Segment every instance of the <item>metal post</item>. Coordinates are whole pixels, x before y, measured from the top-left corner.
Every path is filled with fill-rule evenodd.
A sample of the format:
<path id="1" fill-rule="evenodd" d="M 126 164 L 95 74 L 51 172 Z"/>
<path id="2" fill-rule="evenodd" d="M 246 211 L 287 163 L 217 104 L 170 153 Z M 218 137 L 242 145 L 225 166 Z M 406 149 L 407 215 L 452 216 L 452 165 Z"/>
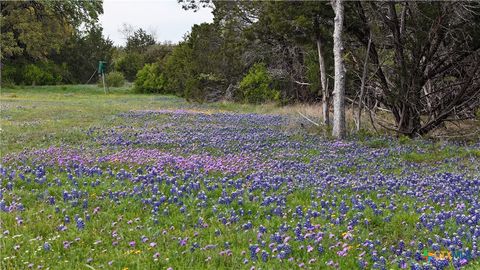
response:
<path id="1" fill-rule="evenodd" d="M 104 90 L 105 94 L 107 94 L 105 82 L 105 76 L 103 72 L 102 73 L 102 77 Z"/>
<path id="2" fill-rule="evenodd" d="M 100 73 L 102 77 L 103 85 L 105 94 L 107 94 L 107 91 L 105 81 L 105 76 L 106 62 L 104 61 L 99 61 L 98 66 L 98 73 Z"/>

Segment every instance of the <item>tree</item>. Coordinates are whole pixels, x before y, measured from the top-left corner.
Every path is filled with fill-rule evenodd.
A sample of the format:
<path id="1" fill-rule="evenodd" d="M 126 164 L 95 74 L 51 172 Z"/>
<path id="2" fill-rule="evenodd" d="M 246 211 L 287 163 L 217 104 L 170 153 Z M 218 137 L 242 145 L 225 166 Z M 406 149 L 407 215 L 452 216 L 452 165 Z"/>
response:
<path id="1" fill-rule="evenodd" d="M 2 42 L 0 58 L 2 62 L 2 81 L 9 81 L 13 83 L 42 84 L 71 83 L 85 82 L 94 70 L 90 66 L 96 66 L 97 58 L 92 61 L 85 60 L 85 58 L 102 53 L 111 49 L 111 44 L 99 42 L 93 46 L 89 46 L 88 38 L 92 38 L 96 41 L 104 41 L 101 33 L 101 29 L 96 26 L 99 14 L 103 12 L 102 1 L 77 1 L 69 0 L 60 2 L 40 0 L 36 1 L 1 1 L 1 36 Z"/>
<path id="2" fill-rule="evenodd" d="M 369 54 L 370 50 L 372 37 L 370 35 L 365 55 L 365 59 L 364 61 L 362 74 L 361 81 L 360 91 L 359 95 L 359 99 L 358 110 L 356 116 L 356 128 L 357 132 L 360 131 L 361 127 L 361 116 L 363 107 L 363 103 L 365 91 L 365 85 L 367 77 L 368 67 Z"/>
<path id="3" fill-rule="evenodd" d="M 472 2 L 413 2 L 409 1 L 367 2 L 347 2 L 334 0 L 332 4 L 336 19 L 334 23 L 325 2 L 288 1 L 284 2 L 244 1 L 179 0 L 185 9 L 196 9 L 206 6 L 213 6 L 215 35 L 210 38 L 220 57 L 209 59 L 210 63 L 223 67 L 211 73 L 217 78 L 227 78 L 229 85 L 236 84 L 252 65 L 262 61 L 275 82 L 281 82 L 280 88 L 283 102 L 313 101 L 322 96 L 324 120 L 328 123 L 328 105 L 329 95 L 327 77 L 333 65 L 335 70 L 334 97 L 334 135 L 339 138 L 345 137 L 346 130 L 345 115 L 345 100 L 358 100 L 357 129 L 361 126 L 361 112 L 364 106 L 374 121 L 376 107 L 392 113 L 393 124 L 378 122 L 384 128 L 409 136 L 423 135 L 441 126 L 447 121 L 471 118 L 480 105 L 480 69 L 477 65 L 480 55 L 480 4 Z M 185 62 L 201 63 L 195 59 L 211 53 L 208 48 L 204 51 L 192 47 L 192 58 Z M 331 45 L 333 35 L 335 66 L 329 53 Z M 345 66 L 359 76 L 346 76 Z M 230 35 L 229 40 L 225 34 L 228 29 Z M 194 78 L 189 85 L 194 85 Z"/>
<path id="4" fill-rule="evenodd" d="M 345 65 L 343 59 L 343 39 L 342 39 L 344 15 L 344 9 L 343 0 L 332 0 L 332 5 L 335 12 L 334 27 L 334 32 L 333 36 L 334 46 L 333 50 L 334 54 L 335 76 L 334 89 L 333 93 L 334 99 L 334 111 L 333 136 L 339 139 L 343 139 L 346 135 L 345 112 L 345 84 L 346 76 Z"/>
<path id="5" fill-rule="evenodd" d="M 166 60 L 164 71 L 166 82 L 165 89 L 169 92 L 174 93 L 179 96 L 184 96 L 184 91 L 186 87 L 186 83 L 188 79 L 193 75 L 192 66 L 190 62 L 192 58 L 192 48 L 184 41 L 177 45 L 173 50 L 170 56 Z"/>
<path id="6" fill-rule="evenodd" d="M 383 35 L 375 34 L 368 53 L 375 70 L 375 80 L 369 86 L 372 97 L 391 111 L 395 122 L 394 126 L 382 125 L 386 128 L 408 136 L 424 135 L 448 121 L 473 117 L 474 111 L 480 104 L 479 68 L 480 28 L 478 13 L 480 9 L 480 3 L 462 3 L 440 2 L 431 3 L 407 2 L 370 3 L 365 7 L 357 1 L 355 11 L 358 24 L 351 27 L 349 32 L 356 36 L 364 47 L 368 47 L 368 37 L 375 31 Z M 370 27 L 366 18 L 372 21 L 376 28 Z M 381 53 L 379 47 L 383 48 Z"/>
<path id="7" fill-rule="evenodd" d="M 3 1 L 0 3 L 1 7 L 1 37 L 2 41 L 1 52 L 1 59 L 7 59 L 10 61 L 25 59 L 44 60 L 49 53 L 53 50 L 58 51 L 69 37 L 83 25 L 86 29 L 90 29 L 97 22 L 99 14 L 103 14 L 102 1 L 75 1 L 71 0 L 65 1 L 42 1 Z"/>
<path id="8" fill-rule="evenodd" d="M 320 88 L 322 96 L 322 112 L 323 120 L 325 125 L 330 125 L 329 109 L 330 99 L 330 92 L 328 88 L 327 81 L 327 76 L 325 64 L 325 56 L 323 50 L 324 44 L 324 39 L 321 33 L 320 29 L 320 25 L 319 18 L 316 18 L 315 23 L 315 28 L 318 29 L 316 35 L 316 45 L 318 54 L 319 72 L 320 82 L 321 88 Z"/>
<path id="9" fill-rule="evenodd" d="M 155 38 L 152 34 L 148 34 L 146 31 L 141 28 L 140 28 L 135 31 L 134 31 L 132 35 L 128 36 L 127 35 L 127 40 L 125 48 L 127 52 L 142 52 L 147 49 L 147 48 L 156 44 Z"/>
<path id="10" fill-rule="evenodd" d="M 64 65 L 68 74 L 64 78 L 64 82 L 69 83 L 86 83 L 90 78 L 97 67 L 98 61 L 102 60 L 107 62 L 110 66 L 114 51 L 113 41 L 103 36 L 101 27 L 96 26 L 85 32 L 80 32 L 73 35 L 62 47 L 59 52 L 53 52 L 47 57 L 58 65 Z M 96 82 L 95 80 L 91 80 L 92 84 Z"/>
<path id="11" fill-rule="evenodd" d="M 168 45 L 157 44 L 153 35 L 148 33 L 141 28 L 135 30 L 131 25 L 124 24 L 121 32 L 124 34 L 127 41 L 125 48 L 120 48 L 117 54 L 114 58 L 114 64 L 115 70 L 122 72 L 128 81 L 134 81 L 137 74 L 147 63 L 150 64 L 162 60 L 171 50 Z"/>
<path id="12" fill-rule="evenodd" d="M 124 74 L 125 78 L 130 82 L 134 81 L 138 71 L 144 67 L 145 63 L 145 57 L 142 53 L 134 51 L 133 52 L 124 50 L 125 49 L 119 49 L 116 56 L 115 56 L 113 61 L 114 69 Z"/>
<path id="13" fill-rule="evenodd" d="M 224 31 L 229 26 L 233 26 L 236 39 L 224 42 L 227 44 L 243 44 L 237 51 L 243 54 L 241 58 L 244 63 L 243 73 L 255 63 L 264 62 L 276 81 L 282 82 L 282 97 L 284 101 L 306 101 L 313 100 L 323 95 L 328 109 L 327 73 L 330 69 L 331 56 L 323 54 L 323 50 L 330 48 L 331 44 L 330 40 L 325 37 L 330 35 L 333 18 L 333 13 L 327 3 L 302 1 L 291 2 L 233 1 L 179 1 L 185 9 L 197 9 L 204 6 L 214 6 L 214 19 Z M 310 61 L 316 53 L 316 62 Z"/>
<path id="14" fill-rule="evenodd" d="M 167 81 L 167 90 L 173 92 L 179 93 L 188 99 L 199 101 L 205 101 L 211 99 L 218 99 L 226 88 L 226 74 L 223 69 L 225 60 L 225 55 L 221 52 L 222 46 L 222 40 L 218 25 L 214 23 L 210 24 L 205 23 L 198 25 L 194 25 L 191 32 L 184 41 L 177 46 L 167 60 L 165 66 L 165 72 Z"/>

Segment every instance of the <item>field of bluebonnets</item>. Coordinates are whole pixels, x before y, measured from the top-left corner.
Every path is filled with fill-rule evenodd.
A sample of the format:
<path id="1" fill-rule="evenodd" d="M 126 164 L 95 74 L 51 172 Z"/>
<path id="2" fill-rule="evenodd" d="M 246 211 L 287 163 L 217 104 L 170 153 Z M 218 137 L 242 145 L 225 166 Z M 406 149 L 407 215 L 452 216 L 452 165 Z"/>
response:
<path id="1" fill-rule="evenodd" d="M 359 137 L 340 142 L 320 136 L 308 128 L 309 123 L 294 115 L 265 113 L 259 107 L 218 104 L 202 105 L 190 104 L 178 98 L 162 96 L 140 96 L 118 91 L 107 96 L 97 93 L 94 88 L 77 87 L 2 89 L 1 112 L 2 157 L 0 171 L 0 264 L 2 269 L 357 269 L 479 269 L 480 207 L 480 146 L 478 142 L 465 145 L 460 143 L 372 137 Z"/>

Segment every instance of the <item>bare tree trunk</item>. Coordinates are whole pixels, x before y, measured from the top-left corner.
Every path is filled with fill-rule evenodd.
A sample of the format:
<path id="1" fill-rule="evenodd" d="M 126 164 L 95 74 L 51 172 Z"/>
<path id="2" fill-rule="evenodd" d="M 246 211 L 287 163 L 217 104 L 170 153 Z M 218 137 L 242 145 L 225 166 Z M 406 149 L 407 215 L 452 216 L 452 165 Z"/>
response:
<path id="1" fill-rule="evenodd" d="M 334 42 L 333 50 L 334 54 L 334 60 L 335 78 L 333 95 L 334 93 L 334 111 L 333 132 L 333 136 L 339 139 L 345 138 L 346 134 L 345 111 L 345 81 L 346 73 L 343 58 L 343 42 L 342 38 L 344 14 L 344 9 L 343 0 L 332 0 L 332 5 L 335 11 L 334 28 L 333 38 Z"/>
<path id="2" fill-rule="evenodd" d="M 363 72 L 361 82 L 360 94 L 359 101 L 359 106 L 357 114 L 357 119 L 356 124 L 357 122 L 356 130 L 359 131 L 361 127 L 361 120 L 362 106 L 363 104 L 365 84 L 368 67 L 368 62 L 372 37 L 370 33 L 369 42 L 368 40 L 367 50 L 366 54 L 363 68 Z"/>
<path id="3" fill-rule="evenodd" d="M 316 44 L 317 46 L 319 66 L 319 72 L 321 85 L 322 99 L 322 108 L 323 120 L 324 124 L 328 126 L 330 124 L 329 113 L 329 100 L 330 100 L 328 87 L 327 86 L 327 82 L 326 71 L 323 52 L 322 51 L 322 42 L 321 35 L 317 34 Z"/>

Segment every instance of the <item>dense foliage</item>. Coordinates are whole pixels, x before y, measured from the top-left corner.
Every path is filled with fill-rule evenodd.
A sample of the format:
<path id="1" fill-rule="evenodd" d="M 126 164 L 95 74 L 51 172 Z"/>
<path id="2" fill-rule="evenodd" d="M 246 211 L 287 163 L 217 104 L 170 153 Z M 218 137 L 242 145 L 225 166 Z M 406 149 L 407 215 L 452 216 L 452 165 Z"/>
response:
<path id="1" fill-rule="evenodd" d="M 114 47 L 111 41 L 103 37 L 97 21 L 102 9 L 100 1 L 63 1 L 59 6 L 43 0 L 24 2 L 2 2 L 2 83 L 30 84 L 85 83 L 91 78 L 100 59 L 108 63 L 108 71 L 120 71 L 128 81 L 135 82 L 136 91 L 143 93 L 172 93 L 190 100 L 203 102 L 225 99 L 243 102 L 261 102 L 273 99 L 284 104 L 302 102 L 323 102 L 324 124 L 330 124 L 328 116 L 334 81 L 333 41 L 334 17 L 332 3 L 325 1 L 233 1 L 200 0 L 178 1 L 186 9 L 213 8 L 214 22 L 195 25 L 179 44 L 159 43 L 151 33 L 127 25 L 123 31 L 127 41 L 125 47 Z M 350 105 L 358 110 L 356 121 L 359 131 L 362 107 L 367 111 L 371 120 L 384 129 L 410 136 L 423 135 L 444 126 L 446 122 L 473 118 L 480 105 L 480 54 L 480 3 L 420 2 L 345 2 L 345 12 L 343 58 L 346 65 L 346 95 Z M 245 86 L 256 63 L 263 63 L 272 83 Z M 386 120 L 376 115 L 380 110 L 391 114 Z"/>
<path id="2" fill-rule="evenodd" d="M 140 92 L 145 93 L 145 92 L 150 93 L 164 93 L 165 87 L 165 80 L 158 64 L 154 63 L 155 64 L 146 64 L 142 69 L 138 71 L 135 81 L 135 89 Z"/>
<path id="3" fill-rule="evenodd" d="M 266 68 L 264 64 L 255 64 L 249 71 L 245 77 L 241 80 L 240 85 L 240 92 L 242 97 L 245 102 L 252 103 L 264 103 L 270 101 L 277 101 L 280 99 L 280 95 L 279 91 L 273 88 L 273 81 Z"/>
<path id="4" fill-rule="evenodd" d="M 99 60 L 111 61 L 113 50 L 113 43 L 102 36 L 102 28 L 97 25 L 98 17 L 103 11 L 101 1 L 66 1 L 56 2 L 41 0 L 37 1 L 1 1 L 1 28 L 2 42 L 1 51 L 2 83 L 29 84 L 39 85 L 65 83 L 86 83 L 94 71 Z"/>
<path id="5" fill-rule="evenodd" d="M 383 128 L 410 136 L 423 135 L 452 120 L 473 118 L 480 105 L 480 70 L 478 66 L 480 47 L 480 26 L 479 15 L 480 7 L 479 3 L 427 2 L 345 2 L 345 36 L 346 44 L 343 55 L 347 70 L 346 95 L 352 103 L 366 108 L 375 121 L 375 112 L 380 108 L 389 111 L 393 119 L 392 123 L 377 121 Z M 264 1 L 252 2 L 248 1 L 232 2 L 201 0 L 194 1 L 178 1 L 187 9 L 196 9 L 208 6 L 213 7 L 214 23 L 203 27 L 209 31 L 196 31 L 195 26 L 185 43 L 193 42 L 204 39 L 210 47 L 219 52 L 208 60 L 223 69 L 213 72 L 217 78 L 227 78 L 228 82 L 220 81 L 216 87 L 211 86 L 215 96 L 236 97 L 243 101 L 238 84 L 254 63 L 263 62 L 276 81 L 280 82 L 279 88 L 283 102 L 314 101 L 332 92 L 333 77 L 332 50 L 333 14 L 330 2 L 312 2 L 302 1 L 282 2 Z M 194 80 L 201 72 L 193 68 L 204 60 L 193 55 L 182 59 L 184 67 L 193 67 L 185 80 Z M 229 61 L 235 69 L 232 73 L 221 65 Z M 319 67 L 319 63 L 325 63 L 325 75 Z M 204 94 L 207 99 L 212 92 L 208 91 Z M 210 56 L 207 49 L 202 55 Z M 325 107 L 330 105 L 327 97 Z M 325 83 L 321 81 L 322 76 L 326 79 Z"/>
<path id="6" fill-rule="evenodd" d="M 42 0 L 35 1 L 1 1 L 1 38 L 2 42 L 1 51 L 1 59 L 22 58 L 44 59 L 47 58 L 51 50 L 60 50 L 66 38 L 70 36 L 72 32 L 82 25 L 88 29 L 94 26 L 98 19 L 98 16 L 103 13 L 102 1 L 74 1 L 72 0 L 57 2 Z"/>
<path id="7" fill-rule="evenodd" d="M 124 86 L 125 82 L 125 78 L 121 72 L 116 71 L 112 71 L 105 75 L 105 83 L 106 87 L 120 87 Z M 103 85 L 103 83 L 100 78 L 99 83 L 99 85 Z"/>

